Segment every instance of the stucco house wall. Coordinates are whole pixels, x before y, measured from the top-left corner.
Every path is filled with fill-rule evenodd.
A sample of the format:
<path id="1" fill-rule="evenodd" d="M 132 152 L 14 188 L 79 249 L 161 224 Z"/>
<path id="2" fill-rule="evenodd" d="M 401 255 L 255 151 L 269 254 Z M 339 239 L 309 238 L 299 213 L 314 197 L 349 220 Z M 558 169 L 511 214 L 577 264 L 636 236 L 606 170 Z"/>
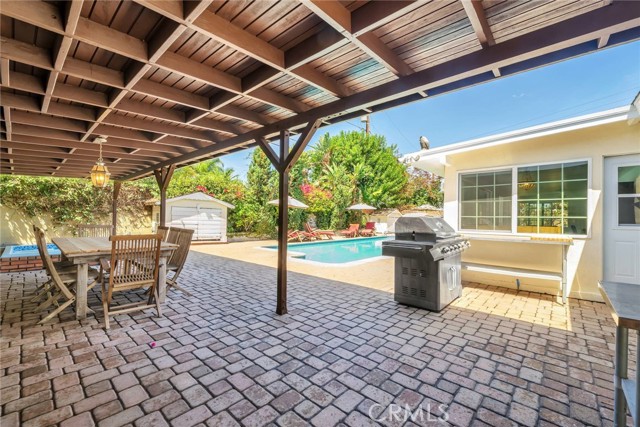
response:
<path id="1" fill-rule="evenodd" d="M 590 174 L 588 184 L 588 232 L 586 237 L 573 236 L 573 245 L 568 248 L 568 292 L 570 297 L 598 301 L 602 300 L 597 287 L 598 282 L 603 276 L 603 177 L 605 157 L 640 153 L 640 125 L 631 125 L 626 119 L 609 123 L 540 135 L 535 137 L 494 145 L 488 144 L 464 151 L 440 156 L 438 161 L 444 165 L 444 219 L 457 230 L 459 229 L 459 174 L 468 171 L 508 168 L 515 166 L 588 160 L 590 164 Z M 562 248 L 558 245 L 472 240 L 472 247 L 463 253 L 463 262 L 499 265 L 508 267 L 562 272 Z M 516 277 L 464 270 L 463 280 L 516 288 Z M 560 295 L 560 286 L 558 282 L 536 279 L 520 279 L 520 289 Z M 506 233 L 505 237 L 521 235 L 516 233 Z M 495 236 L 499 232 L 490 232 Z"/>

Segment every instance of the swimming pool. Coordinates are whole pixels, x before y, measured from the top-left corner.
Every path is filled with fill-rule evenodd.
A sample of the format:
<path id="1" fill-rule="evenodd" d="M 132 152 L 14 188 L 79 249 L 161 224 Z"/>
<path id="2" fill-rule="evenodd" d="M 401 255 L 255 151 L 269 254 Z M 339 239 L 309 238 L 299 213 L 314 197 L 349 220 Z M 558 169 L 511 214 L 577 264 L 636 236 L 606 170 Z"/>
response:
<path id="1" fill-rule="evenodd" d="M 335 264 L 342 264 L 382 256 L 382 241 L 391 239 L 393 237 L 387 236 L 381 237 L 346 239 L 331 241 L 289 244 L 288 249 L 293 257 L 306 260 L 324 263 Z M 269 249 L 277 249 L 277 245 L 264 246 Z"/>
<path id="2" fill-rule="evenodd" d="M 0 258 L 30 257 L 36 256 L 39 257 L 39 253 L 36 245 L 14 245 L 14 246 L 6 246 Z M 60 255 L 60 250 L 55 244 L 51 243 L 47 245 L 47 252 L 51 255 Z"/>

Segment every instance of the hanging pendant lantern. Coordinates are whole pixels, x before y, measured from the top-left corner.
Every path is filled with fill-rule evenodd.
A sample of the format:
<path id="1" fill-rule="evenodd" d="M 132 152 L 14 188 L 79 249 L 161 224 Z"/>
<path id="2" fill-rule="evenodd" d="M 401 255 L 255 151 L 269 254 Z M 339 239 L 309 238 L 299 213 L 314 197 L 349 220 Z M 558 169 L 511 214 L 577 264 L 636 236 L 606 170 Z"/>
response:
<path id="1" fill-rule="evenodd" d="M 91 180 L 94 187 L 102 188 L 106 187 L 110 177 L 110 173 L 103 160 L 102 155 L 102 143 L 106 142 L 106 138 L 101 136 L 94 139 L 94 143 L 100 143 L 99 147 L 100 152 L 99 157 L 96 163 L 93 167 L 91 171 Z"/>

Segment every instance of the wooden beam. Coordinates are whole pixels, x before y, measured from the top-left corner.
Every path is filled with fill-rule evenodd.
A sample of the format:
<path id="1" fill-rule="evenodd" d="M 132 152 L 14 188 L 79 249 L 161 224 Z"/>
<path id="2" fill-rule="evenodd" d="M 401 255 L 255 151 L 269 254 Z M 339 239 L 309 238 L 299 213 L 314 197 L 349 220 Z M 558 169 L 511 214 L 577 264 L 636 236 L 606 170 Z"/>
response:
<path id="1" fill-rule="evenodd" d="M 353 35 L 352 30 L 352 21 L 351 12 L 339 2 L 332 2 L 321 0 L 300 0 L 305 6 L 326 22 L 337 31 L 347 37 L 351 42 L 389 70 L 394 74 L 400 76 L 404 76 L 412 74 L 414 70 L 391 49 L 387 46 L 372 32 L 365 32 L 357 36 Z"/>
<path id="2" fill-rule="evenodd" d="M 113 181 L 112 206 L 112 231 L 114 235 L 117 234 L 117 210 L 118 200 L 121 188 L 122 182 L 120 181 Z"/>
<path id="3" fill-rule="evenodd" d="M 320 126 L 323 121 L 319 118 L 309 122 L 302 132 L 300 134 L 298 139 L 296 143 L 292 149 L 288 154 L 282 164 L 283 168 L 288 171 L 293 167 L 317 130 Z"/>
<path id="4" fill-rule="evenodd" d="M 608 34 L 607 34 L 598 38 L 598 49 L 602 49 L 603 48 L 608 44 L 610 35 Z"/>
<path id="5" fill-rule="evenodd" d="M 289 175 L 288 170 L 282 163 L 279 169 L 279 191 L 278 230 L 278 258 L 277 281 L 277 298 L 276 313 L 279 315 L 287 314 L 287 255 L 288 233 L 288 217 Z M 289 132 L 285 130 L 280 132 L 280 142 L 279 159 L 286 159 L 289 153 Z"/>
<path id="6" fill-rule="evenodd" d="M 484 8 L 481 0 L 461 0 L 464 9 L 478 39 L 482 46 L 486 47 L 495 45 L 495 41 L 485 14 Z"/>
<path id="7" fill-rule="evenodd" d="M 270 145 L 269 141 L 265 137 L 260 137 L 255 140 L 272 164 L 277 171 L 280 171 L 281 167 L 280 160 L 278 156 Z"/>
<path id="8" fill-rule="evenodd" d="M 11 141 L 13 137 L 13 133 L 12 116 L 11 110 L 9 107 L 3 106 L 2 108 L 3 112 L 5 127 L 5 136 L 7 140 Z"/>
<path id="9" fill-rule="evenodd" d="M 3 86 L 10 86 L 10 60 L 5 58 L 1 58 L 3 59 L 0 59 L 0 82 L 1 82 Z"/>
<path id="10" fill-rule="evenodd" d="M 315 117 L 338 120 L 351 112 L 378 106 L 388 107 L 391 102 L 397 105 L 421 99 L 417 92 L 441 89 L 440 93 L 476 84 L 497 68 L 516 66 L 522 71 L 580 55 L 598 48 L 595 40 L 605 34 L 619 34 L 623 36 L 610 39 L 617 41 L 613 45 L 636 39 L 637 33 L 624 33 L 640 26 L 640 9 L 630 2 L 614 2 L 609 6 L 593 10 L 559 23 L 548 26 L 498 44 L 489 49 L 477 51 L 399 79 L 363 91 L 346 98 L 329 103 L 256 130 L 231 138 L 216 146 L 197 150 L 168 162 L 160 162 L 159 167 L 172 163 L 179 164 L 210 156 L 214 153 L 252 141 L 261 136 L 267 137 L 283 129 L 297 129 Z M 148 175 L 151 171 L 147 168 L 125 177 L 131 179 Z"/>
<path id="11" fill-rule="evenodd" d="M 70 48 L 73 41 L 72 37 L 66 35 L 60 37 L 58 48 L 55 54 L 53 64 L 53 70 L 50 71 L 44 97 L 42 102 L 41 111 L 47 113 L 54 91 L 59 73 L 62 69 Z M 83 4 L 83 0 L 73 0 L 65 3 L 66 11 L 65 33 L 73 35 L 75 33 Z"/>
<path id="12" fill-rule="evenodd" d="M 154 175 L 160 191 L 160 225 L 165 227 L 166 223 L 166 192 L 172 177 L 175 169 L 175 165 L 171 165 L 169 166 L 154 170 Z"/>
<path id="13" fill-rule="evenodd" d="M 407 1 L 403 0 L 377 0 L 368 2 L 351 13 L 351 20 L 352 34 L 357 37 L 373 30 L 395 20 L 408 13 L 424 5 L 424 2 L 412 0 Z"/>

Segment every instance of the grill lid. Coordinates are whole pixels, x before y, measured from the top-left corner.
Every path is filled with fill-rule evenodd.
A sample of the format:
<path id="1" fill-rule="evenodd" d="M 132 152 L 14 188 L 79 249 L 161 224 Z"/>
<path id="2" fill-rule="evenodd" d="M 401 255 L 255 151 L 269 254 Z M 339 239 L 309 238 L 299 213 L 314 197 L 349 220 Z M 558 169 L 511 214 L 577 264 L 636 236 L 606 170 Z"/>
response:
<path id="1" fill-rule="evenodd" d="M 399 218 L 395 224 L 395 234 L 396 240 L 402 240 L 421 241 L 434 242 L 445 239 L 456 237 L 457 233 L 448 223 L 441 218 L 430 217 L 425 214 L 419 213 L 407 214 Z"/>

